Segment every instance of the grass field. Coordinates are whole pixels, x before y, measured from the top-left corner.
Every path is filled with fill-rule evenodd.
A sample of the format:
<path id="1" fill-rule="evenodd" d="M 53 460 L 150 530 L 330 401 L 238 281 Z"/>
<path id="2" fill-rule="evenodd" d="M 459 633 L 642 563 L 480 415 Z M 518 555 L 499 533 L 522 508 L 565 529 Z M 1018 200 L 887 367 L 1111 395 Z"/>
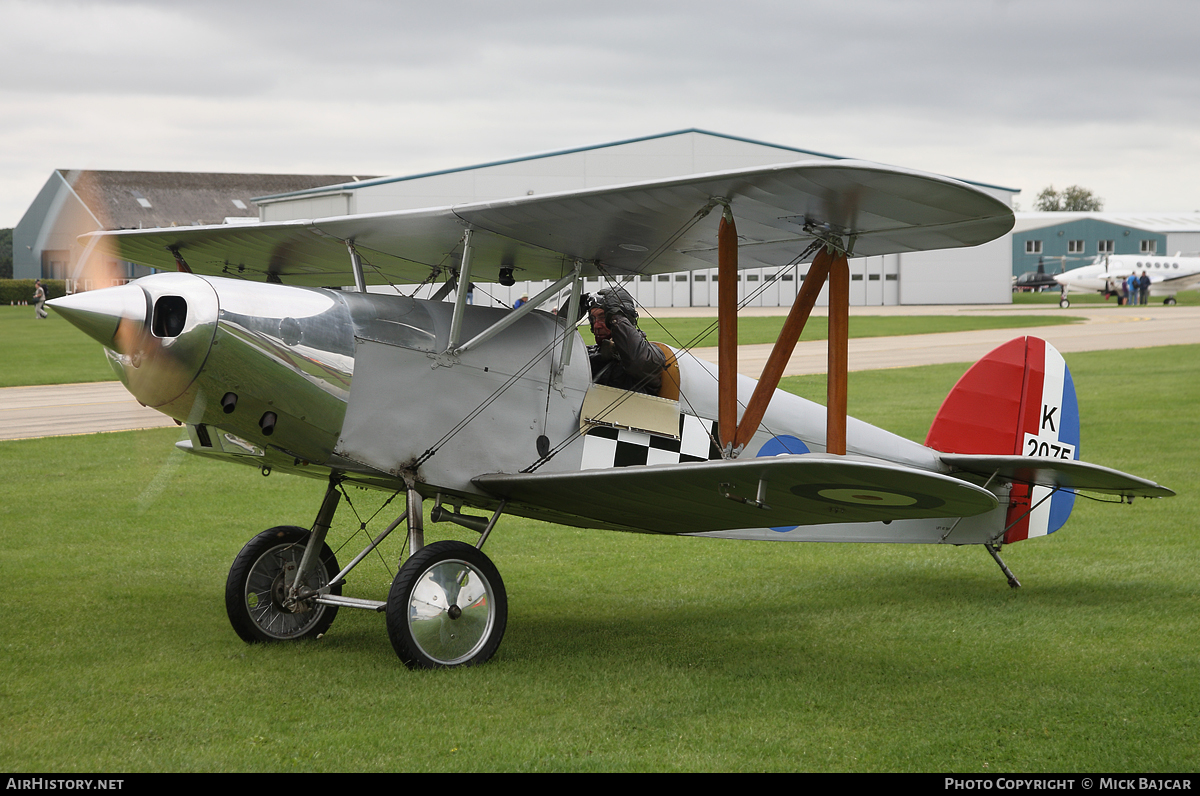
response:
<path id="1" fill-rule="evenodd" d="M 177 429 L 0 443 L 6 493 L 0 504 L 0 559 L 11 589 L 0 624 L 5 675 L 0 681 L 0 766 L 9 771 L 700 771 L 741 770 L 1019 772 L 1040 771 L 1196 771 L 1200 766 L 1200 556 L 1196 542 L 1200 346 L 1145 349 L 1117 358 L 1107 352 L 1067 355 L 1080 397 L 1084 458 L 1158 480 L 1180 492 L 1177 498 L 1121 506 L 1082 501 L 1061 533 L 1006 548 L 1005 557 L 1025 586 L 1011 591 L 993 561 L 979 548 L 749 543 L 583 531 L 505 517 L 486 547 L 504 577 L 510 600 L 509 631 L 495 659 L 481 668 L 411 673 L 392 654 L 381 615 L 344 609 L 322 641 L 266 646 L 243 645 L 224 618 L 223 589 L 228 565 L 246 539 L 271 524 L 310 524 L 322 484 L 185 456 L 172 448 Z M 851 413 L 920 440 L 939 404 L 965 365 L 850 373 Z M 347 595 L 385 600 L 399 541 L 352 573 Z M 339 542 L 358 526 L 343 506 L 333 532 Z M 352 490 L 359 511 L 373 510 L 384 496 Z M 822 395 L 808 377 L 795 377 L 788 388 Z M 361 536 L 338 553 L 345 562 L 363 543 Z"/>
<path id="2" fill-rule="evenodd" d="M 852 315 L 849 322 L 849 337 L 858 338 L 967 331 L 981 329 L 1016 328 L 1070 324 L 1080 321 L 1074 317 L 1049 315 L 977 316 L 886 316 Z M 655 318 L 642 317 L 638 323 L 649 339 L 664 342 L 677 347 L 717 346 L 716 318 Z M 769 344 L 775 342 L 785 319 L 784 315 L 774 316 L 739 317 L 738 322 L 738 344 Z M 828 335 L 828 318 L 814 315 L 806 324 L 801 340 L 825 340 Z"/>
<path id="3" fill-rule="evenodd" d="M 52 311 L 46 320 L 35 320 L 33 306 L 0 306 L 0 387 L 116 380 L 115 376 L 108 364 L 102 349 L 97 343 Z"/>

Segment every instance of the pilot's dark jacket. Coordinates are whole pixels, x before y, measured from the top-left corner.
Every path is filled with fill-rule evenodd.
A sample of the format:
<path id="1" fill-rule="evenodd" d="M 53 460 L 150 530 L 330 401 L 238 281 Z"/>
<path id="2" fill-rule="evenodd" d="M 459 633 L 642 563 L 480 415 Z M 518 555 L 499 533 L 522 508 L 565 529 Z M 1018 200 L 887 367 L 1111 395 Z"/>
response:
<path id="1" fill-rule="evenodd" d="M 645 334 L 623 315 L 613 313 L 607 322 L 612 334 L 611 345 L 595 345 L 587 347 L 594 382 L 615 388 L 657 395 L 661 387 L 662 373 L 665 367 L 665 358 L 661 350 L 646 339 Z"/>

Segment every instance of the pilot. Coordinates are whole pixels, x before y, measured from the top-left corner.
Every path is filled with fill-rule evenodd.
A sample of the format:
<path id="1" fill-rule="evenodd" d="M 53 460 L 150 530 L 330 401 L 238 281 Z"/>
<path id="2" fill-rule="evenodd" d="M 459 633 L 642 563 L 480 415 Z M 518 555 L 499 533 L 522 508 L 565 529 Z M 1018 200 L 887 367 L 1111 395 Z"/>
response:
<path id="1" fill-rule="evenodd" d="M 621 287 L 601 289 L 594 297 L 585 297 L 591 328 L 597 343 L 587 349 L 595 383 L 622 389 L 655 395 L 659 393 L 666 362 L 663 352 L 656 346 L 648 341 L 645 335 L 636 325 L 638 316 L 633 298 Z"/>

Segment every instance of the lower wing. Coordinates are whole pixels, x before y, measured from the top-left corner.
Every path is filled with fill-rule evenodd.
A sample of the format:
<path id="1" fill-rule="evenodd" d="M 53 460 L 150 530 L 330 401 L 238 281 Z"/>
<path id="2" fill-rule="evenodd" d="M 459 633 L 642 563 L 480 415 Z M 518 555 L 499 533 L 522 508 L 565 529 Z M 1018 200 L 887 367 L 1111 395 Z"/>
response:
<path id="1" fill-rule="evenodd" d="M 509 501 L 510 511 L 573 525 L 666 534 L 677 534 L 766 527 L 972 516 L 992 510 L 999 504 L 992 492 L 956 478 L 879 460 L 823 454 L 802 454 L 742 460 L 632 467 L 545 474 L 486 474 L 472 480 L 479 488 Z"/>

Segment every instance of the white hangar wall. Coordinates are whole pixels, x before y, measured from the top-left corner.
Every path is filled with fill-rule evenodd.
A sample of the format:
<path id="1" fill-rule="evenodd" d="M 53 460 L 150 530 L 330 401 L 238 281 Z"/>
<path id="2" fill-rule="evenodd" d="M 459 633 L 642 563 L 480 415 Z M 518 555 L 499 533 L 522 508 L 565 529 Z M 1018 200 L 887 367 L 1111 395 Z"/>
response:
<path id="1" fill-rule="evenodd" d="M 1009 304 L 1012 296 L 1011 235 L 1007 234 L 999 239 L 976 247 L 899 254 L 894 256 L 899 257 L 899 304 Z"/>
<path id="2" fill-rule="evenodd" d="M 1169 232 L 1167 235 L 1167 254 L 1173 254 L 1176 252 L 1180 252 L 1184 254 L 1200 254 L 1200 232 Z"/>
<path id="3" fill-rule="evenodd" d="M 482 165 L 404 177 L 386 178 L 356 184 L 256 199 L 263 222 L 318 217 L 331 207 L 345 206 L 346 212 L 357 214 L 446 206 L 460 203 L 607 186 L 700 173 L 804 160 L 837 160 L 833 156 L 694 131 L 524 157 Z"/>
<path id="4" fill-rule="evenodd" d="M 1011 304 L 1011 242 L 1007 235 L 996 241 L 971 249 L 905 253 L 849 260 L 851 306 L 970 304 Z M 641 305 L 648 307 L 716 307 L 716 269 L 703 269 L 695 272 L 646 276 L 624 285 Z M 783 269 L 747 269 L 741 272 L 738 289 L 739 301 L 743 306 L 790 306 L 807 271 L 808 263 Z M 534 296 L 550 282 L 519 281 L 509 289 L 494 283 L 479 284 L 474 303 L 487 302 L 510 307 L 521 295 Z M 584 291 L 595 291 L 605 286 L 597 277 L 586 282 Z M 820 292 L 816 306 L 828 305 L 828 287 Z M 426 286 L 419 294 L 428 298 L 437 286 Z"/>
<path id="5" fill-rule="evenodd" d="M 685 175 L 808 160 L 841 160 L 836 156 L 697 130 L 684 131 L 405 177 L 385 178 L 255 199 L 263 222 L 424 208 L 637 182 Z M 1011 238 L 970 249 L 912 253 L 850 260 L 852 305 L 978 303 L 1011 303 Z M 716 305 L 714 268 L 691 272 L 642 278 L 626 285 L 641 304 L 648 307 Z M 749 269 L 742 272 L 738 291 L 749 306 L 790 306 L 808 264 L 782 269 Z M 473 300 L 510 306 L 523 295 L 534 296 L 550 283 L 519 281 L 509 289 L 494 283 L 479 283 Z M 1016 190 L 975 183 L 978 188 L 1010 205 Z M 435 287 L 422 288 L 421 295 L 431 294 Z M 600 289 L 598 281 L 584 289 Z M 825 304 L 824 291 L 818 303 Z"/>
<path id="6" fill-rule="evenodd" d="M 592 188 L 805 159 L 828 160 L 833 158 L 694 133 L 613 145 L 545 157 L 525 159 L 409 181 L 400 181 L 367 187 L 356 192 L 358 214 L 395 209 L 448 205 L 464 201 L 482 201 L 526 195 Z"/>

